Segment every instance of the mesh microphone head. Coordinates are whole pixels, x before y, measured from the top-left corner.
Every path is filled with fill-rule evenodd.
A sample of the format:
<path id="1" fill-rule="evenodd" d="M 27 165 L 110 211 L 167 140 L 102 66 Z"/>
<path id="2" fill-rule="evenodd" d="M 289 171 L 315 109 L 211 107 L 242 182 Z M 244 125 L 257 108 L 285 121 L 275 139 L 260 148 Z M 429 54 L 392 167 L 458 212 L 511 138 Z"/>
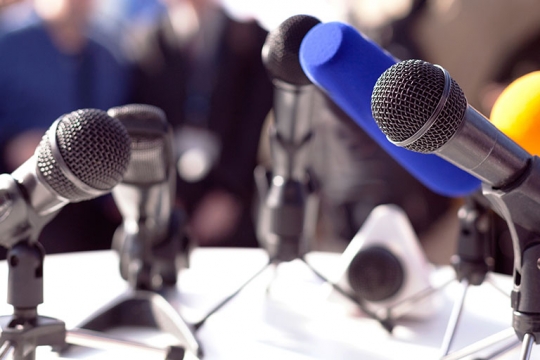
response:
<path id="1" fill-rule="evenodd" d="M 462 121 L 468 105 L 462 90 L 454 80 L 450 78 L 451 84 L 447 99 L 441 109 L 437 108 L 442 97 L 446 82 L 443 70 L 429 63 L 419 60 L 406 60 L 393 65 L 382 74 L 375 85 L 372 96 L 371 105 L 373 116 L 382 132 L 393 142 L 401 142 L 409 139 L 416 134 L 429 121 L 434 120 L 426 131 L 421 134 L 417 140 L 403 147 L 410 150 L 422 153 L 430 153 L 440 148 L 450 140 L 457 131 Z"/>
<path id="2" fill-rule="evenodd" d="M 45 134 L 36 150 L 38 171 L 46 184 L 59 195 L 67 199 L 71 202 L 76 202 L 89 199 L 108 192 L 121 181 L 127 167 L 130 155 L 129 137 L 126 130 L 122 124 L 109 116 L 103 111 L 95 109 L 84 109 L 72 112 L 59 118 Z"/>
<path id="3" fill-rule="evenodd" d="M 166 119 L 165 113 L 157 107 L 149 105 L 139 104 L 132 104 L 113 108 L 108 111 L 109 115 L 119 120 L 126 128 L 131 139 L 131 159 L 127 170 L 124 176 L 123 183 L 142 185 L 148 185 L 156 183 L 164 183 L 168 178 L 169 170 L 173 161 L 172 138 L 170 127 Z"/>
<path id="4" fill-rule="evenodd" d="M 303 39 L 310 29 L 321 22 L 317 19 L 307 15 L 296 15 L 287 19 L 277 28 L 268 34 L 263 48 L 262 59 L 271 77 L 294 85 L 308 85 L 312 83 L 305 74 L 300 64 L 299 57 L 300 46 Z"/>

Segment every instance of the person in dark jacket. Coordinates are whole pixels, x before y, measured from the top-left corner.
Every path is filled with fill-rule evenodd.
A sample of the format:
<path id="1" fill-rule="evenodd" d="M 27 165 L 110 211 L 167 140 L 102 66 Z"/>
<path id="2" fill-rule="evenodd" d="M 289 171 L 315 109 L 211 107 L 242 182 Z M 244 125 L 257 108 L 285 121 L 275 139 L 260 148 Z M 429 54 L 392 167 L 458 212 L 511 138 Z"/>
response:
<path id="1" fill-rule="evenodd" d="M 177 197 L 188 213 L 191 234 L 199 245 L 242 246 L 257 246 L 253 222 L 252 206 L 254 193 L 254 171 L 262 125 L 272 105 L 273 92 L 270 80 L 262 63 L 261 52 L 267 33 L 255 21 L 240 22 L 230 18 L 220 6 L 210 0 L 163 0 L 167 11 L 154 27 L 139 35 L 135 42 L 133 87 L 132 102 L 149 104 L 162 108 L 175 131 L 178 174 Z"/>

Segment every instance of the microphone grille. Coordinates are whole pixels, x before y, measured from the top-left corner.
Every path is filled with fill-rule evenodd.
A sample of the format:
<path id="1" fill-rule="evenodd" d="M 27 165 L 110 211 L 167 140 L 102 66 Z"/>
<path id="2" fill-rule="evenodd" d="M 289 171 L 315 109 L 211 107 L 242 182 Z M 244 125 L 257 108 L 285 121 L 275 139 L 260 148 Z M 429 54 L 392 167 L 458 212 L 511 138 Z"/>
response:
<path id="1" fill-rule="evenodd" d="M 123 179 L 123 183 L 140 184 L 150 184 L 163 182 L 167 179 L 170 166 L 173 160 L 172 145 L 172 134 L 164 112 L 159 108 L 154 106 L 143 104 L 130 104 L 124 106 L 112 108 L 108 112 L 109 115 L 119 120 L 126 128 L 131 139 L 131 158 L 126 172 Z"/>
<path id="2" fill-rule="evenodd" d="M 126 130 L 122 124 L 109 116 L 103 111 L 95 109 L 85 109 L 72 112 L 59 118 L 57 128 L 51 127 L 43 137 L 36 151 L 37 155 L 37 168 L 49 186 L 60 195 L 73 202 L 95 198 L 96 194 L 91 194 L 80 188 L 65 176 L 53 153 L 51 137 L 55 136 L 58 150 L 63 161 L 71 173 L 80 181 L 94 189 L 105 192 L 110 191 L 115 185 L 121 181 L 128 164 L 130 154 L 129 137 Z M 57 131 L 52 134 L 53 128 Z"/>
<path id="3" fill-rule="evenodd" d="M 445 84 L 445 75 L 441 69 L 429 63 L 419 60 L 406 60 L 393 65 L 382 74 L 375 85 L 372 96 L 371 105 L 373 116 L 382 132 L 393 142 L 401 142 L 413 137 L 433 116 L 437 116 L 435 120 L 426 132 L 418 139 L 403 148 L 422 153 L 430 153 L 440 148 L 456 133 L 462 121 L 468 103 L 459 85 L 452 78 L 450 92 L 445 104 L 440 111 L 436 113 L 437 106 L 443 95 Z"/>
<path id="4" fill-rule="evenodd" d="M 293 85 L 308 85 L 312 83 L 305 74 L 300 64 L 299 57 L 300 46 L 303 39 L 308 32 L 312 28 L 321 22 L 317 18 L 306 15 L 295 15 L 286 20 L 278 27 L 269 33 L 265 42 L 263 49 L 262 58 L 267 70 L 272 77 Z"/>

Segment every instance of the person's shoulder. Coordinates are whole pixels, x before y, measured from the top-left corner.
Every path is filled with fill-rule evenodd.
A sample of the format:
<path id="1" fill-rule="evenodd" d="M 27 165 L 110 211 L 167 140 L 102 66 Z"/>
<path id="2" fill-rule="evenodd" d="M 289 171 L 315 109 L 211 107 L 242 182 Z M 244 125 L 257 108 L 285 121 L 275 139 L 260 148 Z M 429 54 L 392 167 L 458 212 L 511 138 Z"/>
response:
<path id="1" fill-rule="evenodd" d="M 24 45 L 28 41 L 35 38 L 45 35 L 45 29 L 42 22 L 35 20 L 22 25 L 10 28 L 0 32 L 0 46 L 19 46 Z"/>

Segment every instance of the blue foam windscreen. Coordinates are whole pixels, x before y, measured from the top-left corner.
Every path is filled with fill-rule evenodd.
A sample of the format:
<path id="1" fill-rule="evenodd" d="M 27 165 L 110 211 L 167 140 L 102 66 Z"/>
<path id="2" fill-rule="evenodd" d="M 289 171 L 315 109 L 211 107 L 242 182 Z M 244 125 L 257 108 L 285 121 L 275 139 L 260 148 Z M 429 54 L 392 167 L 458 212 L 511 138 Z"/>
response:
<path id="1" fill-rule="evenodd" d="M 311 81 L 319 87 L 386 151 L 411 174 L 427 187 L 438 194 L 451 197 L 467 196 L 480 188 L 480 180 L 434 154 L 423 154 L 410 151 L 392 144 L 378 127 L 371 113 L 371 97 L 374 86 L 381 74 L 398 61 L 372 41 L 361 34 L 352 26 L 338 22 L 321 23 L 312 28 L 303 39 L 300 49 L 300 62 L 304 71 Z"/>

